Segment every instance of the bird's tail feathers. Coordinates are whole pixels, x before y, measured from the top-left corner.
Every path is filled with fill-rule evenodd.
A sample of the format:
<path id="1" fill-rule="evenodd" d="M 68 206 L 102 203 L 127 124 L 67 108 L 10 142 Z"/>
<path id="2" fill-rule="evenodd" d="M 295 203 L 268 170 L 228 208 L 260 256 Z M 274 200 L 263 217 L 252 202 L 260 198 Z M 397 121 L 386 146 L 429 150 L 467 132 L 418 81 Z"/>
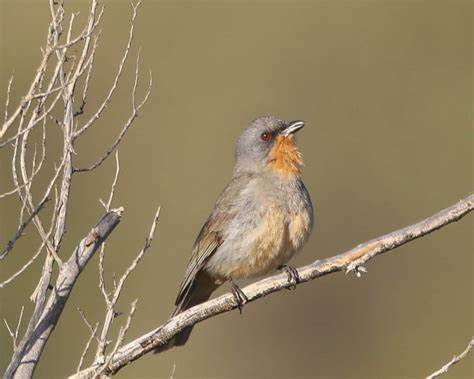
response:
<path id="1" fill-rule="evenodd" d="M 170 317 L 173 317 L 182 312 L 200 303 L 207 301 L 215 290 L 217 289 L 218 285 L 213 281 L 205 273 L 200 273 L 196 277 L 187 293 L 177 305 Z M 154 351 L 154 353 L 159 353 L 171 349 L 172 347 L 184 345 L 188 340 L 194 326 L 190 326 L 185 328 L 164 345 L 157 347 Z"/>

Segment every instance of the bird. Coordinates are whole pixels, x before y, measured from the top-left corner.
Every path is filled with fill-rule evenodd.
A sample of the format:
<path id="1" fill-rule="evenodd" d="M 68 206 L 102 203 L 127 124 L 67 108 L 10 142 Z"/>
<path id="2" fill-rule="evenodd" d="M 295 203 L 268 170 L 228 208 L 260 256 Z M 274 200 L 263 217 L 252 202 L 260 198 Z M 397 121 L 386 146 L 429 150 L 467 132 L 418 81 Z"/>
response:
<path id="1" fill-rule="evenodd" d="M 306 125 L 303 121 L 285 121 L 272 116 L 264 116 L 255 119 L 245 128 L 236 143 L 235 156 L 235 164 L 231 179 L 216 201 L 214 208 L 198 234 L 175 301 L 176 307 L 173 316 L 209 299 L 212 293 L 225 282 L 229 282 L 240 311 L 248 299 L 234 280 L 258 277 L 279 269 L 285 271 L 291 284 L 295 286 L 299 279 L 297 270 L 286 264 L 294 255 L 299 252 L 311 234 L 313 223 L 313 208 L 310 195 L 303 182 L 301 169 L 303 165 L 302 155 L 296 143 L 295 134 Z M 187 327 L 175 336 L 165 349 L 186 344 L 193 327 Z"/>

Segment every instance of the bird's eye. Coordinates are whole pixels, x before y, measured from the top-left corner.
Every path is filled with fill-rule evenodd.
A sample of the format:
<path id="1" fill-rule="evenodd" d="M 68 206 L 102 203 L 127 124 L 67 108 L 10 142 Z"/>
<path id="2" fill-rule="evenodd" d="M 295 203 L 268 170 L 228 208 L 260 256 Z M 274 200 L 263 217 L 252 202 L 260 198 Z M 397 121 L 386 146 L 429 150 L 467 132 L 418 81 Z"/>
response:
<path id="1" fill-rule="evenodd" d="M 261 139 L 266 142 L 267 141 L 270 139 L 270 134 L 266 132 L 265 132 L 261 134 Z"/>

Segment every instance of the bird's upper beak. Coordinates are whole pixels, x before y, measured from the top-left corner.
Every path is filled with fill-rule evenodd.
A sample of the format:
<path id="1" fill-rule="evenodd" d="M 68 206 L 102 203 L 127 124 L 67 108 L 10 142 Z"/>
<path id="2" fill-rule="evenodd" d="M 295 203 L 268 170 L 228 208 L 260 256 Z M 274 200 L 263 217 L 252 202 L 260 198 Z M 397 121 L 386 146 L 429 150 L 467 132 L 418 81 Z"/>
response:
<path id="1" fill-rule="evenodd" d="M 298 120 L 294 120 L 296 121 L 290 121 L 287 126 L 283 128 L 279 133 L 285 137 L 287 137 L 292 134 L 293 134 L 299 130 L 304 127 L 305 124 L 304 121 Z"/>

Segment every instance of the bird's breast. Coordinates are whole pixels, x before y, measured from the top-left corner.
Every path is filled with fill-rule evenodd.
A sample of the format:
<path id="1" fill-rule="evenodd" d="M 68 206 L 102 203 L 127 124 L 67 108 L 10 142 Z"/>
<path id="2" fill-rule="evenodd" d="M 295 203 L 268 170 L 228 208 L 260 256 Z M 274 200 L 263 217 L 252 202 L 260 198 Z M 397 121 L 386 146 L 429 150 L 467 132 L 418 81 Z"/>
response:
<path id="1" fill-rule="evenodd" d="M 248 278 L 263 275 L 276 269 L 287 262 L 302 246 L 309 236 L 312 222 L 312 216 L 306 206 L 291 212 L 286 206 L 269 205 L 260 207 L 260 212 L 254 215 L 252 220 L 237 222 L 233 225 L 228 237 L 209 262 L 208 270 L 222 281 L 232 278 Z"/>

